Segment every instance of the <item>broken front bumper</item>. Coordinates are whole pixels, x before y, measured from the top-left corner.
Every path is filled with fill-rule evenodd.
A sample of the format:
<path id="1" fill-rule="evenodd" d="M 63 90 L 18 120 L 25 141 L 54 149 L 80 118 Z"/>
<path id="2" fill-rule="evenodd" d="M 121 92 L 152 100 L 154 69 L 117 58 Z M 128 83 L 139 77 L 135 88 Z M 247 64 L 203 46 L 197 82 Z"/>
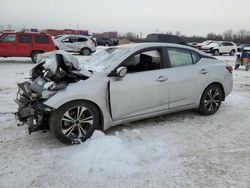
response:
<path id="1" fill-rule="evenodd" d="M 33 93 L 28 89 L 29 87 L 29 82 L 26 82 L 19 84 L 19 88 L 15 102 L 18 104 L 18 110 L 15 114 L 16 119 L 23 123 L 17 125 L 22 125 L 26 124 L 28 125 L 29 133 L 41 130 L 47 130 L 48 128 L 48 121 L 49 111 L 51 111 L 51 109 L 47 107 L 42 103 L 44 102 L 39 96 L 39 95 Z"/>

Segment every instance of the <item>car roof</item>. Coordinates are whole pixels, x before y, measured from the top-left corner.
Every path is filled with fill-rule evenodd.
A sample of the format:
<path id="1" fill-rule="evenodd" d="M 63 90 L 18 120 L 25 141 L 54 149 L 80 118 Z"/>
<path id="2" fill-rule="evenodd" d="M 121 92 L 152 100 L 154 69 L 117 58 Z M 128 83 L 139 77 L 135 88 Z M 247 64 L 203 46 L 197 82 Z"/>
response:
<path id="1" fill-rule="evenodd" d="M 190 47 L 186 45 L 177 44 L 173 43 L 169 43 L 155 42 L 150 42 L 146 43 L 133 43 L 122 45 L 116 46 L 119 48 L 131 48 L 138 49 L 154 47 L 170 47 L 183 48 L 191 50 L 201 52 L 196 49 L 192 47 Z"/>
<path id="2" fill-rule="evenodd" d="M 158 47 L 168 47 L 181 48 L 194 51 L 195 52 L 203 56 L 210 57 L 210 55 L 209 55 L 204 52 L 197 49 L 196 48 L 185 45 L 178 44 L 172 43 L 166 43 L 154 42 L 151 42 L 147 43 L 133 43 L 121 45 L 114 47 L 110 47 L 113 48 L 129 48 L 133 50 L 134 51 L 140 50 L 145 48 Z"/>
<path id="3" fill-rule="evenodd" d="M 38 35 L 50 35 L 46 33 L 42 33 L 30 32 L 4 32 L 3 34 L 2 32 L 2 36 L 4 34 L 25 34 Z"/>
<path id="4" fill-rule="evenodd" d="M 84 37 L 88 38 L 88 36 L 82 35 L 68 34 L 64 35 L 60 35 L 60 36 L 65 37 Z M 59 36 L 58 34 L 57 36 Z"/>

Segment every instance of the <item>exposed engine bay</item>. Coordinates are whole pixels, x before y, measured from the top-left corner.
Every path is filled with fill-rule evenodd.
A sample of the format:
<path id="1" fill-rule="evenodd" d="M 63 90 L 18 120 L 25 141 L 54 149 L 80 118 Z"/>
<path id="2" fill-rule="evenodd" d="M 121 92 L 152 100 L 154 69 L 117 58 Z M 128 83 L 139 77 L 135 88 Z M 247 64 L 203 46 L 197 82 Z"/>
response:
<path id="1" fill-rule="evenodd" d="M 79 81 L 88 79 L 91 73 L 81 68 L 77 58 L 70 54 L 66 52 L 62 51 L 56 51 L 42 54 L 38 56 L 37 63 L 30 71 L 30 76 L 29 80 L 18 84 L 18 91 L 17 96 L 15 101 L 19 105 L 18 110 L 15 114 L 16 118 L 23 123 L 17 125 L 22 125 L 27 124 L 29 128 L 29 133 L 41 130 L 49 130 L 48 122 L 50 113 L 53 109 L 42 104 L 48 99 L 54 95 L 60 90 L 64 89 L 71 83 L 75 83 Z"/>

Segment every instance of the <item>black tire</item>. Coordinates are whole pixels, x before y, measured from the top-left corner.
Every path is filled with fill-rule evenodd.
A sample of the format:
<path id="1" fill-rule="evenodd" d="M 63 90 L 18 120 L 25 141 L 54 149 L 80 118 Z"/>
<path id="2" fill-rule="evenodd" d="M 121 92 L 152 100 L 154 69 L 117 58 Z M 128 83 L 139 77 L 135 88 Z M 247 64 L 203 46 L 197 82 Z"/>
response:
<path id="1" fill-rule="evenodd" d="M 45 53 L 42 51 L 34 51 L 33 53 L 32 51 L 31 58 L 33 63 L 38 63 L 36 62 L 37 60 L 37 55 L 40 54 Z"/>
<path id="2" fill-rule="evenodd" d="M 241 66 L 239 64 L 236 64 L 234 69 L 236 70 Z"/>
<path id="3" fill-rule="evenodd" d="M 214 50 L 213 53 L 214 56 L 218 56 L 220 54 L 219 51 L 220 50 Z"/>
<path id="4" fill-rule="evenodd" d="M 50 118 L 49 123 L 50 130 L 58 140 L 66 144 L 78 144 L 83 142 L 87 139 L 91 137 L 94 131 L 99 128 L 99 121 L 100 117 L 99 112 L 97 108 L 93 103 L 86 101 L 80 100 L 68 102 L 57 109 L 50 114 Z"/>
<path id="5" fill-rule="evenodd" d="M 249 66 L 247 65 L 245 68 L 246 72 L 247 71 L 249 70 Z"/>
<path id="6" fill-rule="evenodd" d="M 228 54 L 231 56 L 234 56 L 235 54 L 235 50 L 230 50 L 232 51 Z"/>
<path id="7" fill-rule="evenodd" d="M 105 43 L 104 46 L 112 46 L 108 43 Z"/>
<path id="8" fill-rule="evenodd" d="M 202 95 L 200 103 L 200 111 L 202 115 L 211 115 L 217 112 L 220 107 L 222 99 L 223 99 L 223 93 L 221 89 L 218 85 L 214 84 L 211 84 L 205 89 Z"/>
<path id="9" fill-rule="evenodd" d="M 83 48 L 82 50 L 81 48 L 80 54 L 85 56 L 89 56 L 91 54 L 91 50 L 88 48 Z"/>

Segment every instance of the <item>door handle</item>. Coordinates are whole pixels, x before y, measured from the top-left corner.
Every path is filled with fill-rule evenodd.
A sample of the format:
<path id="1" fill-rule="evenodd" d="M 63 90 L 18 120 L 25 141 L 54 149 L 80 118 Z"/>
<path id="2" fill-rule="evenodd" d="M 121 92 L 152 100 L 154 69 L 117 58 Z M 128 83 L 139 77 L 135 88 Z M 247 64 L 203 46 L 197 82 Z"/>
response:
<path id="1" fill-rule="evenodd" d="M 157 81 L 162 82 L 166 81 L 167 79 L 168 81 L 168 77 L 160 76 L 157 78 Z"/>
<path id="2" fill-rule="evenodd" d="M 206 69 L 202 69 L 200 72 L 200 74 L 207 74 L 208 72 L 207 73 Z"/>

